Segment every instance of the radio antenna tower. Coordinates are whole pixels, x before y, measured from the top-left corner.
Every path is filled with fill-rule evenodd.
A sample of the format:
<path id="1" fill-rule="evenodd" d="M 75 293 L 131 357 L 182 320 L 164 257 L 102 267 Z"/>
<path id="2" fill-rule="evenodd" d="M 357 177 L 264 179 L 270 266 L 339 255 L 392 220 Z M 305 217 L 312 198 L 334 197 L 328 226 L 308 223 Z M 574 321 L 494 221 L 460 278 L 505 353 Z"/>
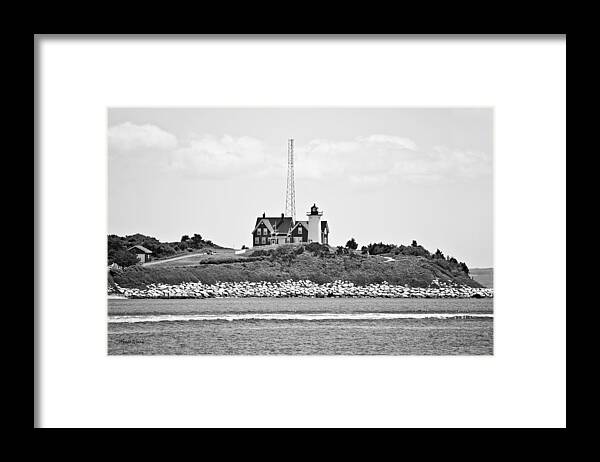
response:
<path id="1" fill-rule="evenodd" d="M 286 216 L 290 216 L 295 223 L 295 198 L 294 165 L 294 143 L 293 139 L 288 139 L 288 169 L 287 176 L 286 197 L 285 212 Z"/>

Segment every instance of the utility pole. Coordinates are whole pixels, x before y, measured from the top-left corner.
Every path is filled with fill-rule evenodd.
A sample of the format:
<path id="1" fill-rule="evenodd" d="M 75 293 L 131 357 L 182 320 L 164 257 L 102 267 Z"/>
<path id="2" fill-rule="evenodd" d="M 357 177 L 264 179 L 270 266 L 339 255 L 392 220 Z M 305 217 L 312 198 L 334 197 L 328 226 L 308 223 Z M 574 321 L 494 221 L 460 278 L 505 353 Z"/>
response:
<path id="1" fill-rule="evenodd" d="M 293 222 L 295 222 L 295 193 L 294 170 L 294 140 L 289 138 L 288 143 L 288 169 L 287 176 L 286 195 L 285 212 L 286 216 L 291 216 Z"/>

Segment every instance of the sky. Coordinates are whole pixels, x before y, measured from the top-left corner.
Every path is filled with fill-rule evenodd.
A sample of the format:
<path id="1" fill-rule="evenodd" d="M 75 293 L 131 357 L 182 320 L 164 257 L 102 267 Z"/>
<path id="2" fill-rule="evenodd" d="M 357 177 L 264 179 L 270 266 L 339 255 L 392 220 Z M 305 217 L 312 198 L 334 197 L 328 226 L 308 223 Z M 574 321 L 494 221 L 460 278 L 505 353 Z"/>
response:
<path id="1" fill-rule="evenodd" d="M 439 249 L 472 267 L 493 267 L 493 110 L 489 108 L 109 108 L 108 113 L 108 156 L 109 234 L 125 235 L 139 233 L 155 237 L 161 241 L 179 241 L 182 235 L 197 233 L 219 245 L 230 247 L 252 246 L 251 233 L 258 215 L 279 216 L 285 209 L 288 139 L 294 138 L 296 219 L 304 221 L 311 205 L 315 202 L 329 224 L 331 245 L 344 245 L 353 236 L 360 246 L 378 242 L 408 245 L 414 240 L 432 252 Z"/>

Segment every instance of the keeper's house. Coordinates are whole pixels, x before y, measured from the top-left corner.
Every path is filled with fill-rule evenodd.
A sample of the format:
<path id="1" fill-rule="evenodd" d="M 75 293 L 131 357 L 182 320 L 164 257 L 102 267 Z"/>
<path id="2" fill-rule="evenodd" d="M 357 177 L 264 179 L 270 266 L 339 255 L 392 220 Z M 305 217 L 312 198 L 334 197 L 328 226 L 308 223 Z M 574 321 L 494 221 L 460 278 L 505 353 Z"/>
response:
<path id="1" fill-rule="evenodd" d="M 310 212 L 307 213 L 308 221 L 296 221 L 291 217 L 285 217 L 283 213 L 278 217 L 266 217 L 264 212 L 262 217 L 257 217 L 255 227 L 252 232 L 253 246 L 304 242 L 308 243 L 313 242 L 317 242 L 323 244 L 328 244 L 329 240 L 329 230 L 327 221 L 320 221 L 323 213 L 318 211 L 318 207 L 314 204 L 311 208 Z"/>

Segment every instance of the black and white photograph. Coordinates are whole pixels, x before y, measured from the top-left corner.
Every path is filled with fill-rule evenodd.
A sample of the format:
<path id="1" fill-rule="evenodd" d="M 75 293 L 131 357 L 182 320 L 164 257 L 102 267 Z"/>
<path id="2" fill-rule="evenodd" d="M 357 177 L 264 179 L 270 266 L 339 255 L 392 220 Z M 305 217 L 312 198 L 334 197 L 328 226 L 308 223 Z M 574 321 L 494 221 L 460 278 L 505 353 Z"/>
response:
<path id="1" fill-rule="evenodd" d="M 108 318 L 108 355 L 144 355 L 210 354 L 223 355 L 493 355 L 493 222 L 492 172 L 493 109 L 485 108 L 109 108 L 108 121 L 109 234 L 107 238 Z"/>
<path id="2" fill-rule="evenodd" d="M 566 428 L 566 34 L 535 35 L 185 34 L 64 35 L 34 34 L 34 428 Z"/>

